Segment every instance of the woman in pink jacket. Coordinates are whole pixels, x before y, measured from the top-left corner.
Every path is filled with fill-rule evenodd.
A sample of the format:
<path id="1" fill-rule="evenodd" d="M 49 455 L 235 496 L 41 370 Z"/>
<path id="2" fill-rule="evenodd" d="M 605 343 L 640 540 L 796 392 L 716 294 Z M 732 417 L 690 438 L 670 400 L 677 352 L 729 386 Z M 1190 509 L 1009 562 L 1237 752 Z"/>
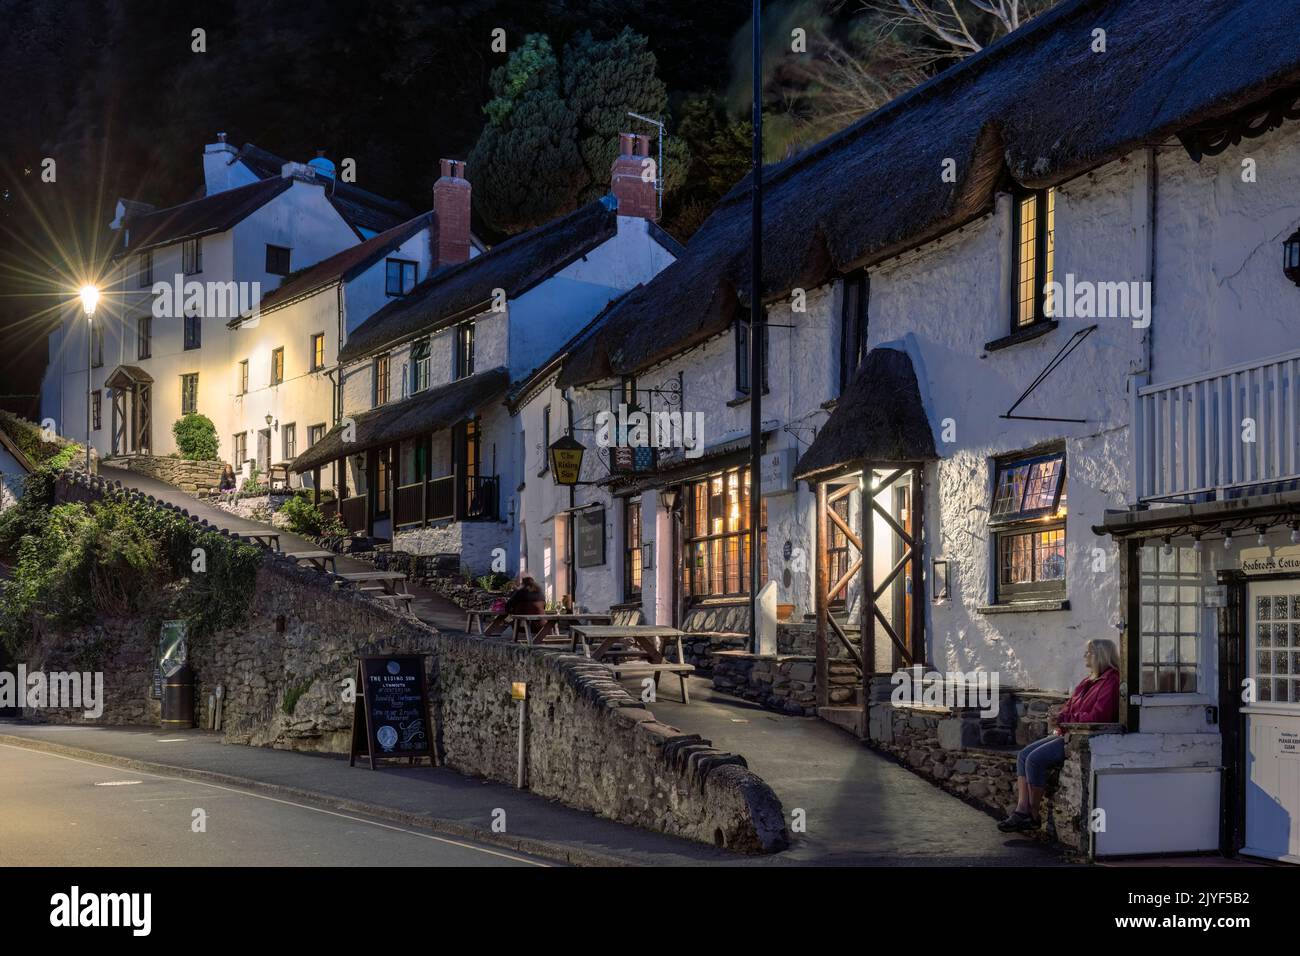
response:
<path id="1" fill-rule="evenodd" d="M 1026 746 L 1017 757 L 1018 804 L 1008 817 L 997 825 L 1004 833 L 1036 829 L 1040 826 L 1039 807 L 1046 784 L 1049 769 L 1064 762 L 1064 735 L 1062 725 L 1072 723 L 1112 723 L 1118 720 L 1119 689 L 1118 652 L 1114 641 L 1096 638 L 1088 643 L 1084 657 L 1090 676 L 1081 681 L 1055 718 L 1055 726 L 1047 736 Z"/>

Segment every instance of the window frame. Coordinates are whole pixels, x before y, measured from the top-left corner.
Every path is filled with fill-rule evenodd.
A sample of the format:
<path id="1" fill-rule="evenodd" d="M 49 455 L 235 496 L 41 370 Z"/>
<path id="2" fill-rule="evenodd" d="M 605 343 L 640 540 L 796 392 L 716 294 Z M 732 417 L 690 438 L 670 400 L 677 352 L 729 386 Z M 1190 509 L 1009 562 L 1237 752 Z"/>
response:
<path id="1" fill-rule="evenodd" d="M 1014 335 L 1055 320 L 1054 316 L 1048 314 L 1048 293 L 1045 288 L 1054 278 L 1055 193 L 1053 189 L 1030 190 L 1021 188 L 1012 192 L 1012 273 L 1010 315 L 1010 333 Z M 1023 235 L 1025 219 L 1025 204 L 1033 201 L 1035 229 L 1032 261 L 1025 256 L 1026 239 Z M 1024 304 L 1025 266 L 1031 262 L 1033 267 L 1033 275 L 1030 285 L 1033 296 L 1033 311 L 1027 321 L 1022 318 Z"/>
<path id="2" fill-rule="evenodd" d="M 280 428 L 282 444 L 282 461 L 291 462 L 297 457 L 296 444 L 296 422 L 293 422 L 285 424 L 281 424 Z"/>
<path id="3" fill-rule="evenodd" d="M 424 338 L 413 344 L 411 350 L 411 395 L 429 389 L 431 381 L 432 344 L 430 339 Z"/>
<path id="4" fill-rule="evenodd" d="M 93 323 L 90 328 L 91 349 L 92 353 L 91 362 L 92 368 L 101 368 L 104 364 L 104 328 L 102 320 L 100 323 Z"/>
<path id="5" fill-rule="evenodd" d="M 682 592 L 689 602 L 717 599 L 737 599 L 749 596 L 750 591 L 746 586 L 750 562 L 746 540 L 749 536 L 748 465 L 735 465 L 721 471 L 683 482 L 682 487 L 684 518 L 682 576 Z M 726 520 L 713 513 L 713 502 L 719 498 L 726 504 L 729 478 L 733 473 L 737 475 L 738 487 L 735 504 L 738 510 L 735 530 L 727 530 Z M 715 532 L 708 526 L 701 535 L 697 524 L 699 516 L 696 487 L 705 487 L 705 521 L 724 520 L 723 531 Z M 736 553 L 739 564 L 736 570 L 737 590 L 728 589 L 727 561 L 728 545 L 731 540 L 737 541 Z M 762 499 L 758 546 L 765 555 L 768 534 L 767 501 Z M 713 584 L 719 576 L 714 567 L 721 558 L 721 590 L 715 590 Z M 712 484 L 716 480 L 722 481 L 722 495 L 712 495 Z M 765 562 L 759 588 L 769 579 Z M 705 587 L 701 590 L 696 584 L 701 575 L 701 571 Z M 697 545 L 703 545 L 706 550 L 698 550 Z M 699 554 L 704 560 L 695 560 Z"/>
<path id="6" fill-rule="evenodd" d="M 188 314 L 183 317 L 183 351 L 199 350 L 202 346 L 202 316 L 198 314 Z"/>
<path id="7" fill-rule="evenodd" d="M 144 360 L 152 357 L 152 314 L 146 314 L 137 317 L 137 360 Z"/>
<path id="8" fill-rule="evenodd" d="M 857 374 L 867 353 L 869 322 L 870 278 L 868 273 L 862 272 L 843 279 L 843 297 L 841 306 L 840 370 L 839 391 L 841 395 Z M 856 353 L 854 360 L 850 361 L 852 353 Z"/>
<path id="9" fill-rule="evenodd" d="M 249 388 L 249 359 L 243 359 L 238 364 L 238 379 L 239 395 L 244 395 L 248 394 Z"/>
<path id="10" fill-rule="evenodd" d="M 285 247 L 274 244 L 266 243 L 265 273 L 281 277 L 288 276 L 292 271 L 291 265 L 292 253 L 291 247 Z M 278 259 L 283 252 L 283 272 L 272 266 L 279 266 Z"/>
<path id="11" fill-rule="evenodd" d="M 186 240 L 182 243 L 182 272 L 184 276 L 202 274 L 202 237 L 197 237 L 192 239 Z"/>
<path id="12" fill-rule="evenodd" d="M 1206 650 L 1202 637 L 1205 578 L 1204 557 L 1189 546 L 1173 545 L 1170 555 L 1163 555 L 1163 543 L 1150 540 L 1139 549 L 1138 561 L 1139 609 L 1137 653 L 1139 693 L 1145 695 L 1193 694 L 1200 693 L 1203 660 Z M 1162 638 L 1173 638 L 1173 661 L 1161 661 Z M 1172 689 L 1160 689 L 1160 679 L 1164 670 L 1173 671 L 1176 686 Z M 1163 608 L 1172 608 L 1172 629 L 1161 626 Z M 1185 608 L 1192 612 L 1192 628 L 1184 627 L 1181 617 Z M 1193 678 L 1191 689 L 1181 686 L 1182 674 L 1190 672 Z M 1184 659 L 1185 639 L 1190 639 L 1193 661 Z M 1175 591 L 1172 601 L 1162 600 L 1161 591 Z M 1183 589 L 1194 589 L 1190 599 L 1184 599 Z M 1147 684 L 1148 669 L 1152 672 L 1152 685 Z M 1171 558 L 1174 565 L 1172 570 L 1164 566 Z M 1147 566 L 1148 555 L 1154 560 L 1154 567 Z M 1192 568 L 1184 570 L 1184 561 L 1190 561 Z"/>
<path id="13" fill-rule="evenodd" d="M 752 322 L 750 317 L 738 316 L 735 321 L 733 331 L 735 342 L 735 389 L 738 395 L 747 396 L 751 394 L 749 375 L 749 336 Z M 763 326 L 764 343 L 761 352 L 761 370 L 763 377 L 763 394 L 768 394 L 770 390 L 770 326 L 765 322 Z"/>
<path id="14" fill-rule="evenodd" d="M 623 539 L 622 598 L 625 603 L 641 602 L 643 593 L 642 538 L 642 499 L 640 495 L 623 497 Z"/>
<path id="15" fill-rule="evenodd" d="M 181 373 L 181 415 L 193 414 L 198 412 L 198 394 L 199 372 Z M 191 379 L 193 383 L 193 402 L 187 410 L 187 383 Z"/>
<path id="16" fill-rule="evenodd" d="M 233 467 L 239 470 L 247 459 L 247 436 L 248 432 L 246 430 L 242 432 L 236 433 L 232 436 Z"/>
<path id="17" fill-rule="evenodd" d="M 307 434 L 308 448 L 312 447 L 322 439 L 327 432 L 326 424 L 322 422 L 308 426 Z"/>
<path id="18" fill-rule="evenodd" d="M 1061 446 L 993 458 L 992 486 L 989 493 L 988 519 L 993 562 L 994 603 L 1004 605 L 1029 601 L 1066 599 L 1068 586 L 1068 472 L 1065 448 Z M 1004 569 L 1015 540 L 1029 538 L 1029 568 L 1036 574 L 1039 566 L 1035 553 L 1041 546 L 1046 551 L 1059 551 L 1061 573 L 1059 578 L 1046 578 L 1015 582 L 1004 580 Z M 1028 508 L 1024 507 L 1034 488 L 1034 467 L 1050 461 L 1060 462 L 1055 472 L 1050 505 Z M 1004 515 L 996 515 L 1003 476 L 1021 468 L 1026 468 L 1023 484 L 1019 488 L 1019 505 Z M 1058 544 L 1048 536 L 1060 535 Z"/>
<path id="19" fill-rule="evenodd" d="M 269 379 L 269 386 L 277 386 L 283 384 L 284 380 L 284 370 L 285 350 L 283 346 L 272 349 L 271 356 Z"/>
<path id="20" fill-rule="evenodd" d="M 418 282 L 418 262 L 394 257 L 385 258 L 385 295 L 392 297 L 403 297 L 409 294 Z M 394 265 L 398 267 L 397 291 L 393 291 L 391 270 Z M 406 280 L 407 267 L 409 267 L 410 277 L 410 284 L 408 288 Z"/>
<path id="21" fill-rule="evenodd" d="M 311 334 L 309 338 L 309 347 L 311 359 L 311 371 L 318 371 L 324 368 L 325 364 L 325 332 L 317 332 Z"/>
<path id="22" fill-rule="evenodd" d="M 453 348 L 453 380 L 458 381 L 474 374 L 475 358 L 475 325 L 474 320 L 456 324 L 454 331 L 455 338 Z"/>
<path id="23" fill-rule="evenodd" d="M 389 402 L 391 393 L 391 356 L 389 352 L 375 357 L 372 367 L 372 407 L 379 407 Z"/>
<path id="24" fill-rule="evenodd" d="M 92 391 L 92 420 L 91 424 L 92 430 L 98 431 L 102 429 L 102 390 L 96 389 Z"/>
<path id="25" fill-rule="evenodd" d="M 152 250 L 146 250 L 137 254 L 136 271 L 138 289 L 148 289 L 152 288 L 153 255 Z"/>

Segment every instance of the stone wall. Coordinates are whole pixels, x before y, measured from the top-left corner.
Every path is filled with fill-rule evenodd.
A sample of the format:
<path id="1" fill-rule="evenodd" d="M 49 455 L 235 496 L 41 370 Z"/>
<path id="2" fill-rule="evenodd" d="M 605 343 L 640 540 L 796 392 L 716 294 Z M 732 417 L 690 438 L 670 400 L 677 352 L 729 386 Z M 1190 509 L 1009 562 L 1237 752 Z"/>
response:
<path id="1" fill-rule="evenodd" d="M 504 523 L 499 521 L 449 521 L 433 522 L 426 527 L 399 528 L 394 537 L 392 548 L 418 555 L 460 553 L 462 570 L 466 573 L 477 575 L 489 573 L 494 563 L 495 551 L 500 548 L 509 573 L 514 557 L 509 548 L 509 534 Z"/>
<path id="2" fill-rule="evenodd" d="M 781 804 L 768 785 L 747 769 L 743 756 L 713 749 L 711 742 L 662 723 L 603 668 L 582 655 L 457 634 L 443 634 L 384 605 L 362 592 L 336 589 L 334 575 L 299 566 L 282 555 L 267 552 L 248 614 L 240 624 L 191 641 L 190 662 L 196 673 L 196 721 L 203 727 L 210 717 L 208 698 L 219 684 L 224 690 L 222 733 L 227 742 L 336 753 L 348 752 L 353 706 L 344 699 L 344 681 L 354 676 L 356 657 L 366 653 L 427 652 L 436 747 L 444 764 L 457 771 L 513 784 L 516 776 L 518 705 L 510 698 L 513 681 L 527 684 L 526 777 L 532 791 L 615 820 L 751 853 L 782 849 L 788 841 Z M 150 696 L 158 619 L 143 614 L 133 621 L 105 622 L 47 645 L 29 668 L 73 656 L 87 643 L 104 638 L 108 646 L 103 662 L 110 705 L 100 723 L 149 723 L 158 711 Z M 83 479 L 60 493 L 64 500 L 112 492 L 107 482 Z M 43 711 L 41 718 L 81 722 L 82 714 Z"/>
<path id="3" fill-rule="evenodd" d="M 278 511 L 290 497 L 294 497 L 292 492 L 267 493 L 259 495 L 249 496 L 230 494 L 220 494 L 204 496 L 206 500 L 214 506 L 226 512 L 246 519 L 268 523 L 277 528 L 286 528 L 289 520 Z"/>
<path id="4" fill-rule="evenodd" d="M 191 461 L 178 458 L 132 455 L 104 459 L 104 465 L 123 469 L 160 480 L 192 494 L 219 488 L 223 465 L 222 461 Z"/>
<path id="5" fill-rule="evenodd" d="M 711 649 L 712 681 L 715 689 L 751 701 L 776 712 L 804 716 L 817 716 L 816 657 L 816 625 L 808 622 L 782 622 L 777 627 L 778 654 L 774 655 L 758 655 L 735 649 Z M 846 657 L 830 657 L 828 661 L 828 699 L 831 706 L 855 702 L 860 678 L 858 668 Z"/>

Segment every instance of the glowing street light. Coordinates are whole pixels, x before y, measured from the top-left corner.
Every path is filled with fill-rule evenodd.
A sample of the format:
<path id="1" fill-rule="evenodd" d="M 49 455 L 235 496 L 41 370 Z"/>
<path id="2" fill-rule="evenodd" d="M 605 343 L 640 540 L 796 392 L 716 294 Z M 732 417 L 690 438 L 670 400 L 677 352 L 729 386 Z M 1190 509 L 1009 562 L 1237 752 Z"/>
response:
<path id="1" fill-rule="evenodd" d="M 79 294 L 84 314 L 87 318 L 87 359 L 86 422 L 86 474 L 90 475 L 91 467 L 92 385 L 93 349 L 93 318 L 100 296 L 100 290 L 94 284 L 87 284 L 80 287 Z"/>

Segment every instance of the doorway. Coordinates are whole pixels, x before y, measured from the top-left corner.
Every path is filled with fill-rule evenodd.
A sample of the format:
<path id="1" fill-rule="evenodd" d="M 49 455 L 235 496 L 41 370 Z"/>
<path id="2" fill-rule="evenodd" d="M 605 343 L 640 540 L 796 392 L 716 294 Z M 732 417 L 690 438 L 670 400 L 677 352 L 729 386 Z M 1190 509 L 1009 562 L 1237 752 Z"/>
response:
<path id="1" fill-rule="evenodd" d="M 1245 844 L 1242 854 L 1300 864 L 1300 578 L 1250 582 L 1247 591 L 1247 648 L 1245 671 L 1254 699 L 1243 705 L 1245 762 Z"/>

